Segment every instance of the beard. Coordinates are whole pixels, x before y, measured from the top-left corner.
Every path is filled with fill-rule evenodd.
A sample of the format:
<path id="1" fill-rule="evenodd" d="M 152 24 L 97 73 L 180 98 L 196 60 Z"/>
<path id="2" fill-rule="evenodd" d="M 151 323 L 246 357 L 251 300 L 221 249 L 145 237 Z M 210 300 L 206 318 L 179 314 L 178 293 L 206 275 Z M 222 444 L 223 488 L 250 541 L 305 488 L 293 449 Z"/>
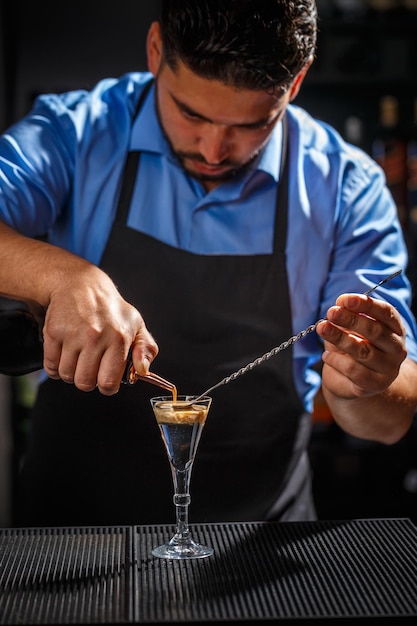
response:
<path id="1" fill-rule="evenodd" d="M 256 158 L 258 153 L 254 154 L 249 161 L 243 164 L 239 162 L 235 162 L 227 159 L 218 164 L 219 167 L 227 168 L 224 171 L 212 174 L 195 171 L 192 167 L 187 166 L 187 161 L 191 160 L 195 162 L 201 163 L 207 166 L 213 165 L 206 161 L 206 160 L 200 153 L 190 153 L 182 151 L 176 151 L 171 144 L 171 149 L 175 155 L 181 166 L 188 175 L 201 182 L 222 182 L 230 180 L 234 178 L 239 174 L 244 174 L 249 168 L 251 164 Z"/>
<path id="2" fill-rule="evenodd" d="M 224 182 L 233 179 L 239 174 L 245 174 L 249 169 L 251 165 L 258 157 L 264 145 L 260 146 L 244 163 L 234 161 L 227 159 L 216 165 L 220 167 L 226 168 L 224 171 L 212 174 L 195 171 L 192 167 L 187 166 L 187 160 L 201 163 L 207 166 L 214 165 L 208 162 L 200 153 L 195 153 L 177 150 L 173 144 L 164 126 L 160 112 L 159 107 L 157 91 L 157 83 L 155 83 L 155 97 L 154 102 L 156 112 L 161 130 L 164 137 L 169 146 L 171 151 L 178 161 L 184 171 L 193 178 L 201 182 Z"/>

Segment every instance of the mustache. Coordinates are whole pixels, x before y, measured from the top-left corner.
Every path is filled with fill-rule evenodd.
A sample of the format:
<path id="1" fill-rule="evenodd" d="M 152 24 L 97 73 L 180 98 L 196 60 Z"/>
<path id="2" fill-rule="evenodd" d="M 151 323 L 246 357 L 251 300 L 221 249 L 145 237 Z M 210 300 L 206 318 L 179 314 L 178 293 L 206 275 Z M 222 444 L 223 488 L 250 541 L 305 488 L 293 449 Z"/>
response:
<path id="1" fill-rule="evenodd" d="M 240 166 L 240 164 L 236 162 L 229 159 L 224 160 L 219 163 L 211 163 L 204 158 L 201 154 L 188 152 L 178 151 L 176 154 L 181 160 L 188 159 L 210 166 L 226 166 L 234 168 Z"/>

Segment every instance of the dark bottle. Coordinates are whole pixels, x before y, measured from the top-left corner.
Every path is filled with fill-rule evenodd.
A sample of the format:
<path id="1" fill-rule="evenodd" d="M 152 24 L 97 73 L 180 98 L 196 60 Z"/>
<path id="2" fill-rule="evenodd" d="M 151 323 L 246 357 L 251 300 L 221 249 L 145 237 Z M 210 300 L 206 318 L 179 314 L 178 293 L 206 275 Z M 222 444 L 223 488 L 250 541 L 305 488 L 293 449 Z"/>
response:
<path id="1" fill-rule="evenodd" d="M 410 221 L 413 225 L 415 230 L 417 227 L 417 97 L 414 101 L 413 119 L 411 124 L 407 142 L 407 202 Z"/>
<path id="2" fill-rule="evenodd" d="M 414 102 L 414 108 L 412 122 L 409 131 L 407 145 L 407 199 L 408 221 L 407 230 L 405 234 L 409 256 L 409 260 L 407 273 L 412 284 L 413 292 L 413 298 L 412 305 L 413 313 L 417 316 L 417 97 Z"/>
<path id="3" fill-rule="evenodd" d="M 406 135 L 399 121 L 399 104 L 397 98 L 387 95 L 380 99 L 379 125 L 372 144 L 372 156 L 381 166 L 385 173 L 387 185 L 390 190 L 397 208 L 399 218 L 404 231 L 406 231 L 408 222 L 407 199 L 407 146 Z"/>
<path id="4" fill-rule="evenodd" d="M 381 18 L 387 21 L 402 15 L 404 11 L 403 2 L 400 0 L 367 0 L 367 3 L 370 10 L 371 17 Z"/>
<path id="5" fill-rule="evenodd" d="M 351 115 L 346 118 L 344 128 L 344 137 L 346 141 L 352 144 L 362 148 L 364 147 L 363 136 L 363 122 L 357 115 Z"/>
<path id="6" fill-rule="evenodd" d="M 23 299 L 0 292 L 0 373 L 12 376 L 24 375 L 34 371 L 39 370 L 43 367 L 43 345 L 42 332 L 45 313 L 45 309 L 38 303 L 29 299 Z"/>

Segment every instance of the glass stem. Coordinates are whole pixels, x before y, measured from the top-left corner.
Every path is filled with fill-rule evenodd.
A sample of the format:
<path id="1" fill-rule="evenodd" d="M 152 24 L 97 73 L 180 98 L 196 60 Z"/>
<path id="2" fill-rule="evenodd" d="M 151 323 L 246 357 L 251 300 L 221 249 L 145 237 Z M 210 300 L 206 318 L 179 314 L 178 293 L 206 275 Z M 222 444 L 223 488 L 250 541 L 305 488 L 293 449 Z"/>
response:
<path id="1" fill-rule="evenodd" d="M 176 516 L 176 531 L 177 539 L 188 540 L 189 533 L 188 511 L 191 498 L 189 492 L 191 469 L 191 464 L 186 470 L 182 471 L 173 469 L 174 492 L 173 501 L 175 506 Z"/>

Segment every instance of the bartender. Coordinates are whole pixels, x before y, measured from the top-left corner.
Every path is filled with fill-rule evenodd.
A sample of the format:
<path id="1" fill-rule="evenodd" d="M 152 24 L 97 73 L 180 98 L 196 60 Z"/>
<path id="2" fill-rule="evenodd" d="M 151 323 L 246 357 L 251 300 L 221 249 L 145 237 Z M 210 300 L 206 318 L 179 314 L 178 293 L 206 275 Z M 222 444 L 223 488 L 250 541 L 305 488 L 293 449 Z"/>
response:
<path id="1" fill-rule="evenodd" d="M 317 17 L 315 1 L 260 0 L 236 1 L 163 0 L 160 20 L 151 24 L 147 38 L 148 72 L 103 79 L 91 90 L 39 96 L 27 116 L 8 129 L 0 139 L 0 279 L 3 292 L 36 300 L 45 308 L 43 377 L 33 412 L 29 446 L 20 480 L 16 524 L 22 526 L 149 524 L 173 521 L 172 484 L 167 458 L 148 399 L 162 391 L 141 380 L 132 386 L 121 384 L 130 351 L 135 369 L 141 376 L 152 370 L 175 384 L 179 393 L 198 394 L 321 318 L 317 331 L 215 392 L 193 470 L 192 518 L 195 522 L 249 520 L 309 520 L 315 518 L 307 453 L 314 397 L 320 385 L 336 423 L 354 436 L 390 444 L 399 440 L 411 425 L 417 401 L 416 328 L 410 309 L 410 287 L 404 271 L 369 297 L 360 294 L 407 263 L 406 249 L 394 205 L 380 168 L 363 152 L 345 143 L 336 131 L 293 104 L 316 53 Z"/>

